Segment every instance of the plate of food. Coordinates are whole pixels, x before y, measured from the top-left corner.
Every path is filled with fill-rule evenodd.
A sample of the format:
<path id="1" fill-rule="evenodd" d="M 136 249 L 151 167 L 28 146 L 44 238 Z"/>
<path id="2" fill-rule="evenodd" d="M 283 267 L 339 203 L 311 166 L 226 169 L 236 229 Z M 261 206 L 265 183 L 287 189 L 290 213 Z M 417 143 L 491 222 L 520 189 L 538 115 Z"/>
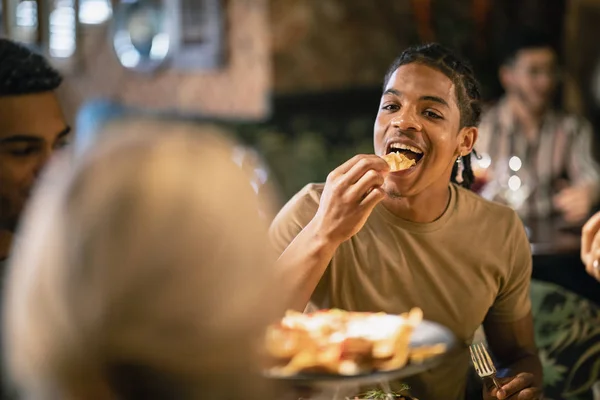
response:
<path id="1" fill-rule="evenodd" d="M 282 380 L 301 385 L 349 383 L 359 385 L 390 381 L 420 373 L 436 365 L 454 344 L 455 340 L 451 332 L 440 324 L 424 320 L 422 311 L 418 308 L 413 308 L 410 312 L 399 315 L 364 312 L 350 312 L 336 309 L 322 310 L 312 313 L 287 312 L 284 318 L 268 327 L 266 335 L 265 346 L 269 361 L 265 374 L 270 378 Z"/>

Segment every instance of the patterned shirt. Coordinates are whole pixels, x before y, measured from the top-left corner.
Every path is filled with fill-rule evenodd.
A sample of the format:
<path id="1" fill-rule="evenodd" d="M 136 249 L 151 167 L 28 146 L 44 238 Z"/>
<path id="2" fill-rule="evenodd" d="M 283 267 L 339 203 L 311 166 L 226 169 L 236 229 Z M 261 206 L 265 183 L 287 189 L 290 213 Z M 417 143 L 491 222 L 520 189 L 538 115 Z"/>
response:
<path id="1" fill-rule="evenodd" d="M 509 204 L 523 217 L 546 217 L 554 212 L 552 198 L 563 186 L 594 185 L 596 194 L 600 194 L 600 167 L 592 156 L 592 141 L 593 131 L 590 123 L 583 118 L 557 111 L 548 111 L 543 119 L 535 142 L 529 141 L 506 104 L 506 99 L 501 99 L 498 104 L 488 110 L 484 116 L 479 128 L 479 137 L 474 149 L 483 157 L 474 167 L 476 176 L 482 177 L 487 182 L 481 191 L 483 197 Z M 592 201 L 599 199 L 597 195 Z"/>

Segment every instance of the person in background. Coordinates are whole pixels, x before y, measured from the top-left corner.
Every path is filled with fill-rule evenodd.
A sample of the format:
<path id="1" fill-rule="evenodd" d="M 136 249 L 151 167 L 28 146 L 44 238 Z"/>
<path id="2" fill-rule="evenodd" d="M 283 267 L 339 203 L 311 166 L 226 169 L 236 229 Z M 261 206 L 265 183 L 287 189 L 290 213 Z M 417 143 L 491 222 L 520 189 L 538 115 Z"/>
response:
<path id="1" fill-rule="evenodd" d="M 4 313 L 4 360 L 8 377 L 19 394 L 28 399 L 257 399 L 275 399 L 267 383 L 260 376 L 259 346 L 264 327 L 282 314 L 272 298 L 279 298 L 286 284 L 274 281 L 272 252 L 267 241 L 268 223 L 259 214 L 259 201 L 248 177 L 232 159 L 233 143 L 214 130 L 166 121 L 125 119 L 108 124 L 100 140 L 79 158 L 58 157 L 42 179 L 25 216 L 9 265 Z"/>
<path id="2" fill-rule="evenodd" d="M 505 202 L 517 210 L 522 217 L 547 217 L 557 213 L 570 223 L 581 223 L 588 216 L 599 199 L 600 191 L 600 169 L 592 155 L 592 126 L 583 118 L 569 114 L 553 107 L 556 89 L 560 76 L 560 70 L 556 52 L 545 35 L 526 29 L 517 31 L 507 39 L 507 47 L 499 76 L 506 93 L 504 97 L 485 113 L 479 128 L 480 135 L 476 149 L 482 157 L 481 169 L 475 173 L 485 175 L 488 182 L 481 192 L 484 197 Z"/>
<path id="3" fill-rule="evenodd" d="M 492 352 L 500 367 L 507 370 L 500 389 L 484 388 L 485 399 L 541 399 L 542 369 L 535 344 L 529 292 L 532 263 L 530 249 L 523 225 L 513 209 L 486 200 L 467 189 L 473 181 L 470 156 L 477 139 L 481 109 L 479 85 L 471 68 L 447 49 L 435 43 L 407 49 L 394 62 L 386 75 L 379 109 L 374 125 L 374 154 L 355 156 L 331 172 L 324 184 L 308 184 L 285 205 L 271 225 L 270 237 L 279 255 L 278 272 L 290 286 L 291 308 L 303 310 L 312 303 L 315 307 L 400 314 L 414 307 L 421 307 L 425 318 L 448 327 L 458 339 L 456 353 L 439 366 L 405 381 L 417 398 L 455 400 L 464 399 L 470 361 L 468 347 L 482 323 Z M 380 156 L 399 151 L 416 162 L 409 170 L 391 173 L 388 165 Z"/>
<path id="4" fill-rule="evenodd" d="M 21 214 L 39 174 L 54 152 L 69 142 L 70 129 L 66 122 L 55 92 L 62 80 L 61 76 L 43 57 L 16 43 L 0 37 L 0 264 L 3 265 L 9 254 L 13 236 L 19 222 Z"/>

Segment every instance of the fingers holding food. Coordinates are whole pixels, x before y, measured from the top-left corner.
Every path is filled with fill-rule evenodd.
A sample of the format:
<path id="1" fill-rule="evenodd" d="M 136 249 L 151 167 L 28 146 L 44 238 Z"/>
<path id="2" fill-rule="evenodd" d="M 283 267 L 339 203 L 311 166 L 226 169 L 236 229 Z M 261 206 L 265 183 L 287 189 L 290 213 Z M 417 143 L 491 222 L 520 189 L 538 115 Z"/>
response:
<path id="1" fill-rule="evenodd" d="M 335 243 L 341 243 L 357 233 L 363 226 L 375 205 L 384 198 L 381 188 L 389 171 L 389 165 L 381 158 L 375 155 L 360 155 L 354 157 L 334 170 L 328 175 L 315 218 L 320 228 L 320 233 Z"/>

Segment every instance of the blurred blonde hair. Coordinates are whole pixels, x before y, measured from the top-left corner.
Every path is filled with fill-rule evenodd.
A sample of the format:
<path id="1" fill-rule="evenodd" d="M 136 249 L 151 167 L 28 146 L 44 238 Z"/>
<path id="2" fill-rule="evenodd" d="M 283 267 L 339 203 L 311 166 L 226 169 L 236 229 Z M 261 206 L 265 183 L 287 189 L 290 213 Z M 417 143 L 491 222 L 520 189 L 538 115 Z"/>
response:
<path id="1" fill-rule="evenodd" d="M 260 358 L 256 350 L 264 326 L 278 314 L 271 259 L 266 240 L 267 221 L 258 217 L 259 202 L 246 176 L 230 159 L 234 143 L 212 128 L 166 121 L 133 119 L 112 123 L 102 135 L 107 137 L 79 161 L 63 158 L 50 167 L 31 203 L 10 264 L 4 318 L 4 351 L 8 377 L 27 398 L 119 398 L 151 396 L 142 389 L 161 398 L 158 390 L 177 391 L 179 398 L 269 398 L 258 372 Z"/>

